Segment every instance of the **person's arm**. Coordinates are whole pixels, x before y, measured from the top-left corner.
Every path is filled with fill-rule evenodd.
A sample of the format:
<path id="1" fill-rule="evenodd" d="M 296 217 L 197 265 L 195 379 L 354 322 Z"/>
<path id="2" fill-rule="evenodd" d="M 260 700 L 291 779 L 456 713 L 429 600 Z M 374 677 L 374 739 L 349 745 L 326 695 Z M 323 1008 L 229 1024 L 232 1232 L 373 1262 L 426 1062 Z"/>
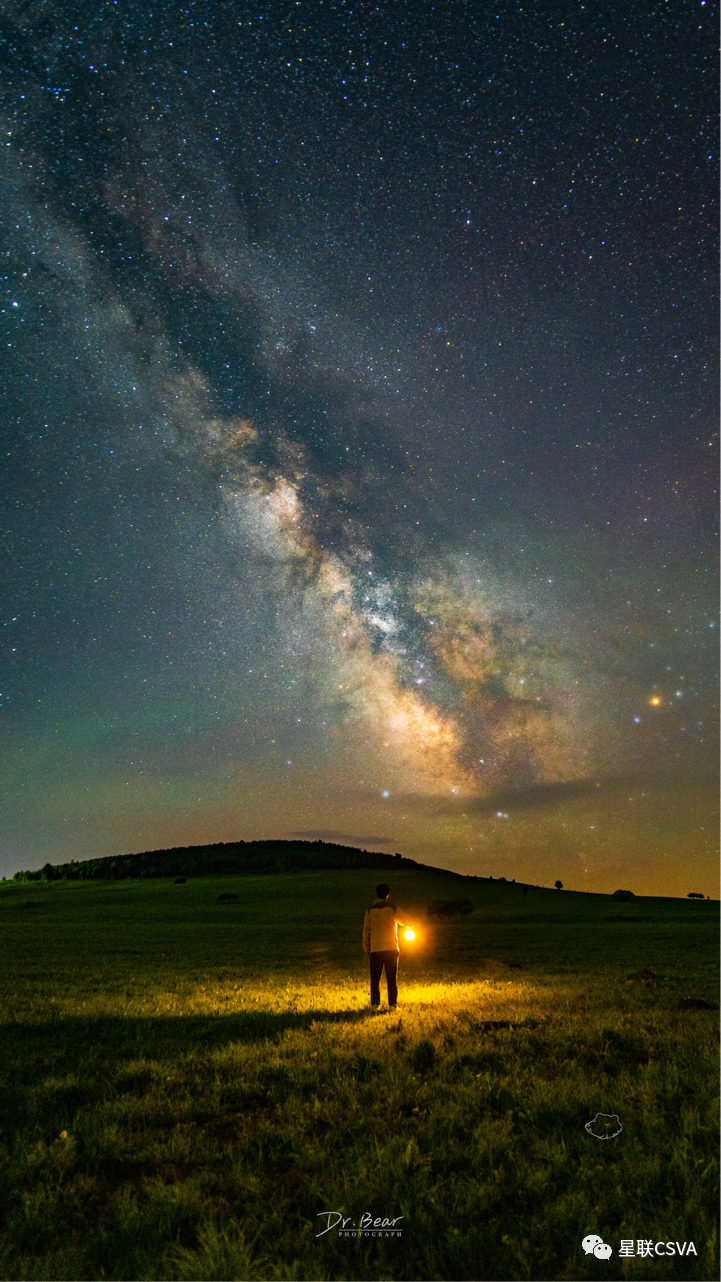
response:
<path id="1" fill-rule="evenodd" d="M 366 911 L 363 929 L 363 949 L 366 954 L 370 954 L 370 923 L 368 910 Z"/>
<path id="2" fill-rule="evenodd" d="M 417 932 L 417 927 L 412 921 L 408 920 L 407 914 L 401 909 L 397 907 L 395 914 L 395 919 L 397 927 L 403 930 L 410 928 L 413 932 Z"/>

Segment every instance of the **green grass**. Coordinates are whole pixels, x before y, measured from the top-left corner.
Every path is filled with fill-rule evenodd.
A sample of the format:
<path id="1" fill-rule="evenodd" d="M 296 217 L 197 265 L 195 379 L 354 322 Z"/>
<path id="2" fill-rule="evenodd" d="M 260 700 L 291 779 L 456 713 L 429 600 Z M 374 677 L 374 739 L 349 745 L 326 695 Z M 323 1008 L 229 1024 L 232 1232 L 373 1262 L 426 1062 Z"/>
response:
<path id="1" fill-rule="evenodd" d="M 577 895 L 407 872 L 393 877 L 393 891 L 418 919 L 432 898 L 463 896 L 475 904 L 470 918 L 426 925 L 401 957 L 401 1009 L 396 1016 L 367 1014 L 367 964 L 360 945 L 363 911 L 372 898 L 374 873 L 341 871 L 292 876 L 198 879 L 178 887 L 171 882 L 11 884 L 0 888 L 0 922 L 6 957 L 1 977 L 3 1031 L 0 1094 L 0 1274 L 5 1279 L 618 1279 L 717 1278 L 717 1011 L 676 1011 L 682 996 L 717 1002 L 717 905 L 656 899 L 618 903 L 606 897 Z M 358 1225 L 363 1214 L 400 1219 L 402 1238 L 321 1236 L 323 1211 L 338 1211 Z M 694 1242 L 698 1255 L 621 1260 L 620 1239 Z M 624 1131 L 614 1140 L 595 1140 L 583 1125 L 599 1112 L 619 1114 Z M 583 1255 L 581 1238 L 595 1232 L 614 1248 L 609 1262 Z M 656 972 L 650 987 L 625 977 L 643 967 Z M 236 904 L 216 902 L 224 889 L 240 895 Z M 507 1020 L 513 1028 L 482 1027 Z"/>

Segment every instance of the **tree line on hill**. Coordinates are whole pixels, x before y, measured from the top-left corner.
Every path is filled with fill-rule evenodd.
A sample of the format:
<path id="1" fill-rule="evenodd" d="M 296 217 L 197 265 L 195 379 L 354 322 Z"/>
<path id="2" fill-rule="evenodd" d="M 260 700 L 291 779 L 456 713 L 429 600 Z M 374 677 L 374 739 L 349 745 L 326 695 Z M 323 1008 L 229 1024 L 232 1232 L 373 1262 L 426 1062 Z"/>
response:
<path id="1" fill-rule="evenodd" d="M 420 869 L 426 867 L 406 857 L 324 842 L 270 840 L 262 841 L 219 843 L 205 846 L 183 847 L 127 855 L 109 856 L 54 865 L 47 862 L 41 870 L 15 872 L 13 881 L 112 880 L 239 874 L 262 874 L 346 868 L 361 869 Z"/>

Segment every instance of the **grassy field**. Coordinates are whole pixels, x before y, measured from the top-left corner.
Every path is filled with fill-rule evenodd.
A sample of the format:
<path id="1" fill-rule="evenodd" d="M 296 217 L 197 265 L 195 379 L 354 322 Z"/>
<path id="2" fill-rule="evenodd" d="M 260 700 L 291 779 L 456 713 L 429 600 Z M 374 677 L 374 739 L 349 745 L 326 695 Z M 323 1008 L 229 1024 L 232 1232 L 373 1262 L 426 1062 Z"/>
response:
<path id="1" fill-rule="evenodd" d="M 393 895 L 421 924 L 418 939 L 401 953 L 400 1012 L 370 1016 L 361 926 L 377 875 L 338 871 L 285 876 L 104 883 L 7 884 L 0 887 L 3 1045 L 0 1093 L 0 1273 L 3 1279 L 580 1279 L 717 1279 L 717 968 L 718 904 L 663 899 L 614 900 L 409 871 L 393 877 Z M 340 1212 L 356 1231 L 364 1216 L 395 1221 L 403 1236 L 340 1235 L 323 1212 Z M 424 909 L 438 897 L 471 899 L 475 911 L 467 918 L 424 924 Z M 637 1241 L 694 1243 L 696 1255 L 639 1257 Z M 617 1114 L 624 1130 L 614 1139 L 597 1139 L 584 1129 L 597 1113 Z M 608 1261 L 584 1254 L 580 1241 L 593 1232 L 614 1250 Z M 677 1010 L 684 998 L 702 998 L 716 1009 Z M 634 1241 L 634 1257 L 619 1257 L 621 1239 Z M 236 903 L 217 902 L 224 890 L 239 895 Z M 628 980 L 641 969 L 655 977 Z"/>

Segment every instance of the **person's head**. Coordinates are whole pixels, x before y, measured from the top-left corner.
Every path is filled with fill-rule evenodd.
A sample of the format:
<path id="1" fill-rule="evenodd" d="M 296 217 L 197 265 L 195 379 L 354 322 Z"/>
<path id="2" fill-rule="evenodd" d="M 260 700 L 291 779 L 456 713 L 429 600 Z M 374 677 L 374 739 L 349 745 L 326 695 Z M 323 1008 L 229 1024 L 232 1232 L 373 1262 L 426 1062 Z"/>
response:
<path id="1" fill-rule="evenodd" d="M 386 899 L 390 894 L 390 887 L 386 883 L 382 883 L 376 886 L 376 894 L 377 898 L 382 899 Z"/>

